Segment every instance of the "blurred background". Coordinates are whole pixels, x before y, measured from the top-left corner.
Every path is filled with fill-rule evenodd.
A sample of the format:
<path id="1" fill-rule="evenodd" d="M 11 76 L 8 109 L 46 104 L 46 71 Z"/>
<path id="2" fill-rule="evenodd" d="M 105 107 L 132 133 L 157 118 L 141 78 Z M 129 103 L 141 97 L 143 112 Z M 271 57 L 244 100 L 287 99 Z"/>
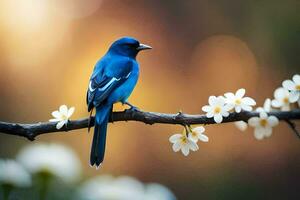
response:
<path id="1" fill-rule="evenodd" d="M 293 74 L 299 73 L 300 31 L 299 1 L 293 0 L 280 1 L 268 0 L 255 1 L 195 0 L 184 1 L 176 0 L 159 1 L 125 0 L 68 0 L 64 1 L 36 0 L 0 0 L 0 120 L 25 123 L 47 121 L 52 118 L 51 113 L 63 103 L 76 108 L 72 119 L 88 117 L 85 98 L 89 77 L 97 60 L 104 54 L 112 42 L 121 36 L 132 36 L 153 47 L 153 50 L 141 53 L 138 58 L 141 68 L 139 81 L 129 101 L 143 110 L 174 113 L 180 110 L 193 114 L 200 113 L 210 95 L 222 95 L 226 92 L 233 92 L 242 87 L 246 89 L 246 95 L 254 98 L 260 106 L 267 97 L 273 98 L 273 92 L 284 79 L 290 79 Z M 13 158 L 25 144 L 40 142 L 54 142 L 69 146 L 79 155 L 83 170 L 83 179 L 105 174 L 133 176 L 144 182 L 156 182 L 164 185 L 171 189 L 178 199 L 299 199 L 300 173 L 300 145 L 299 140 L 284 122 L 274 129 L 272 137 L 261 141 L 254 140 L 252 128 L 242 133 L 231 124 L 206 126 L 206 133 L 210 139 L 209 143 L 200 143 L 200 150 L 186 157 L 179 153 L 174 153 L 168 140 L 171 135 L 182 131 L 182 127 L 171 125 L 146 125 L 136 122 L 118 122 L 109 125 L 105 162 L 98 171 L 88 165 L 92 134 L 88 134 L 86 129 L 64 133 L 56 133 L 39 136 L 35 142 L 29 142 L 23 138 L 0 134 L 0 158 Z M 120 105 L 115 105 L 115 110 L 125 109 Z"/>

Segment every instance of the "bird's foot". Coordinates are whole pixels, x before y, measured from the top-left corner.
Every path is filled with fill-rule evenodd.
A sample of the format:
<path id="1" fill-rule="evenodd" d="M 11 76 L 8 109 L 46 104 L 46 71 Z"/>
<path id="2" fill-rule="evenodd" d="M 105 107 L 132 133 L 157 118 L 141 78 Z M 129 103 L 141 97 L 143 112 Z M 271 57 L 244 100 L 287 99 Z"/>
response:
<path id="1" fill-rule="evenodd" d="M 137 111 L 141 110 L 137 107 L 133 105 L 128 102 L 123 103 L 127 105 L 131 107 L 128 109 L 125 110 L 127 111 Z"/>

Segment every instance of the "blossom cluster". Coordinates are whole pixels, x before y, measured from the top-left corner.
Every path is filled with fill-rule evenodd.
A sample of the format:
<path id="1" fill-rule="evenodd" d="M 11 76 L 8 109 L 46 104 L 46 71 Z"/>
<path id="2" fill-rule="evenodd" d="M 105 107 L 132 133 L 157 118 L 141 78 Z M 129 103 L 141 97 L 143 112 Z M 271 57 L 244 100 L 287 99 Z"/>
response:
<path id="1" fill-rule="evenodd" d="M 182 154 L 185 156 L 189 155 L 190 150 L 195 151 L 197 151 L 199 148 L 197 144 L 198 141 L 207 142 L 209 141 L 209 138 L 204 134 L 205 130 L 206 129 L 202 126 L 200 126 L 193 128 L 189 127 L 191 126 L 186 126 L 183 132 L 172 135 L 169 139 L 169 140 L 173 145 L 172 147 L 174 152 L 177 152 L 181 150 Z"/>
<path id="2" fill-rule="evenodd" d="M 297 74 L 292 77 L 292 80 L 286 80 L 282 82 L 282 87 L 277 88 L 274 92 L 274 99 L 267 98 L 264 103 L 264 106 L 256 109 L 257 112 L 259 112 L 259 117 L 255 117 L 248 119 L 248 123 L 241 121 L 234 123 L 241 131 L 245 131 L 249 125 L 255 128 L 254 135 L 256 139 L 260 140 L 266 137 L 270 137 L 272 133 L 272 128 L 280 123 L 277 118 L 273 116 L 268 116 L 268 112 L 277 110 L 284 111 L 289 111 L 293 108 L 300 107 L 300 75 Z M 294 104 L 297 103 L 297 105 Z"/>
<path id="3" fill-rule="evenodd" d="M 291 80 L 286 80 L 282 82 L 282 87 L 277 88 L 274 92 L 274 99 L 272 100 L 268 98 L 265 101 L 263 107 L 257 107 L 254 111 L 258 112 L 258 116 L 252 117 L 246 122 L 242 121 L 238 121 L 234 123 L 241 131 L 245 131 L 247 129 L 248 125 L 254 128 L 254 137 L 258 140 L 272 136 L 272 129 L 279 124 L 278 118 L 269 114 L 268 113 L 274 110 L 289 111 L 296 106 L 292 104 L 297 102 L 299 108 L 300 106 L 300 75 L 296 74 L 292 78 Z M 203 106 L 202 109 L 206 114 L 206 118 L 212 118 L 216 123 L 220 123 L 233 112 L 239 113 L 243 111 L 252 111 L 257 102 L 254 99 L 249 97 L 245 97 L 246 90 L 242 88 L 233 93 L 229 92 L 224 94 L 224 96 L 210 96 L 208 100 L 208 105 Z M 208 137 L 203 134 L 205 130 L 203 126 L 197 127 L 191 130 L 190 126 L 186 126 L 185 133 L 172 135 L 169 140 L 173 145 L 173 149 L 176 153 L 180 150 L 186 156 L 188 155 L 190 150 L 195 151 L 199 149 L 197 143 L 198 139 L 204 142 L 208 142 Z"/>

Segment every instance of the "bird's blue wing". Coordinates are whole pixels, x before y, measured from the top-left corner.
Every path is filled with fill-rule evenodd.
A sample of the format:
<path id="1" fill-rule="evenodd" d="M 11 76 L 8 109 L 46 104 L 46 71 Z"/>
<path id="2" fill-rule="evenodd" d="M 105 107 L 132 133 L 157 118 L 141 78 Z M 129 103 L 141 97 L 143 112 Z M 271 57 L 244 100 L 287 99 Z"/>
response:
<path id="1" fill-rule="evenodd" d="M 113 61 L 107 62 L 101 62 L 96 65 L 94 72 L 90 80 L 87 94 L 87 98 L 88 110 L 90 111 L 93 107 L 97 107 L 104 102 L 111 93 L 129 77 L 131 72 L 133 63 L 127 59 L 114 59 Z"/>

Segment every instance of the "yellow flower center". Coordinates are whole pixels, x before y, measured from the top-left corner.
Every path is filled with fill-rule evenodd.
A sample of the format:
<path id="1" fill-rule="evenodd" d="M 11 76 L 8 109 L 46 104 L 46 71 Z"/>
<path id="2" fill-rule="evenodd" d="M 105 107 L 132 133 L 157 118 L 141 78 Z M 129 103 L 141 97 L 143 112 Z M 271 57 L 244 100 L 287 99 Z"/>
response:
<path id="1" fill-rule="evenodd" d="M 267 124 L 267 120 L 265 119 L 261 119 L 260 121 L 260 125 L 263 127 L 265 127 Z"/>
<path id="2" fill-rule="evenodd" d="M 214 109 L 214 113 L 217 114 L 221 112 L 221 107 L 220 106 L 216 106 Z"/>
<path id="3" fill-rule="evenodd" d="M 239 105 L 241 104 L 241 99 L 236 99 L 235 102 L 238 106 Z"/>
<path id="4" fill-rule="evenodd" d="M 65 115 L 62 115 L 61 119 L 62 117 L 62 120 L 67 120 L 69 118 Z"/>
<path id="5" fill-rule="evenodd" d="M 300 85 L 296 85 L 296 90 L 300 90 Z"/>
<path id="6" fill-rule="evenodd" d="M 187 142 L 187 137 L 186 136 L 182 136 L 181 138 L 181 142 L 182 144 L 186 144 Z"/>
<path id="7" fill-rule="evenodd" d="M 286 96 L 283 100 L 284 103 L 287 104 L 289 103 L 289 98 L 287 97 Z"/>
<path id="8" fill-rule="evenodd" d="M 197 136 L 197 133 L 196 132 L 192 132 L 192 136 L 195 137 Z"/>

